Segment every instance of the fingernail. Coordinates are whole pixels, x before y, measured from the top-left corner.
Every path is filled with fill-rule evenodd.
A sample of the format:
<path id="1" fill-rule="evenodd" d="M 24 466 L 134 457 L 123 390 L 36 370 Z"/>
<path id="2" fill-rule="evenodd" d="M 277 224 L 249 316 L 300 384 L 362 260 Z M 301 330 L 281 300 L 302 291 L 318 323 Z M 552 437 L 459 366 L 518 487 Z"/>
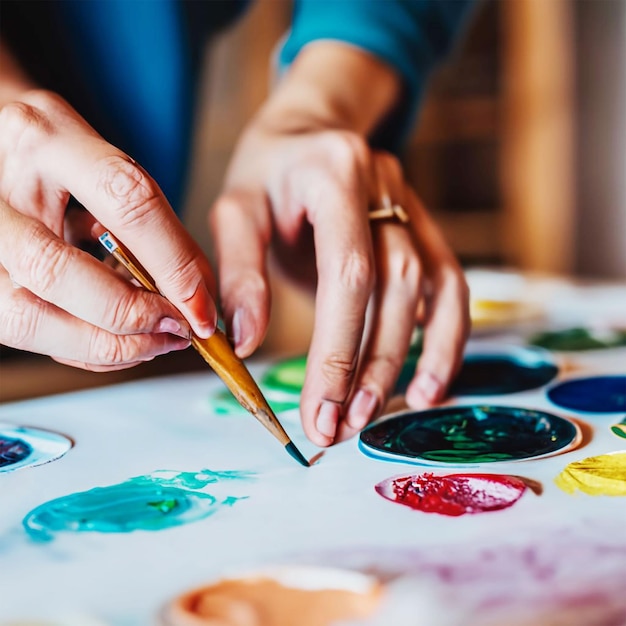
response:
<path id="1" fill-rule="evenodd" d="M 353 398 L 349 407 L 346 417 L 346 421 L 350 427 L 360 431 L 371 419 L 377 407 L 378 400 L 375 394 L 366 389 L 359 389 Z"/>
<path id="2" fill-rule="evenodd" d="M 316 422 L 316 428 L 321 434 L 332 439 L 335 437 L 337 425 L 339 417 L 339 408 L 337 404 L 329 401 L 322 401 L 318 414 Z"/>
<path id="3" fill-rule="evenodd" d="M 164 340 L 162 344 L 157 348 L 152 356 L 162 355 L 171 352 L 186 349 L 190 345 L 190 341 L 188 339 L 182 338 L 175 336 L 171 336 Z M 145 356 L 151 356 L 150 354 Z"/>
<path id="4" fill-rule="evenodd" d="M 441 392 L 442 385 L 438 379 L 434 375 L 427 371 L 421 371 L 418 375 L 414 385 L 429 402 L 433 402 L 437 401 Z"/>
<path id="5" fill-rule="evenodd" d="M 244 328 L 246 320 L 246 314 L 244 309 L 238 308 L 235 312 L 232 321 L 232 335 L 235 348 L 241 348 L 245 343 L 246 336 L 245 338 Z"/>
<path id="6" fill-rule="evenodd" d="M 214 302 L 205 286 L 201 284 L 190 302 L 190 306 L 193 316 L 197 321 L 194 327 L 198 336 L 205 339 L 211 336 L 215 331 L 217 323 L 217 313 Z"/>
<path id="7" fill-rule="evenodd" d="M 186 322 L 181 322 L 173 318 L 165 317 L 160 319 L 155 328 L 155 333 L 168 333 L 182 338 L 187 340 L 190 338 L 191 334 L 190 328 Z"/>

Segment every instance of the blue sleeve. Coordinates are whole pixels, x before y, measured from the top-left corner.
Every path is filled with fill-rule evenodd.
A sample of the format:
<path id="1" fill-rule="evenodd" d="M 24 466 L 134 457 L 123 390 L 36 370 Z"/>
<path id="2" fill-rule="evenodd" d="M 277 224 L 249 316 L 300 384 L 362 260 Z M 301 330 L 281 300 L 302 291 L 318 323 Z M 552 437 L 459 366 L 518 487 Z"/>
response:
<path id="1" fill-rule="evenodd" d="M 279 61 L 282 69 L 289 65 L 304 46 L 316 40 L 335 40 L 345 42 L 368 51 L 393 67 L 402 76 L 405 86 L 405 95 L 389 133 L 382 141 L 387 149 L 396 149 L 413 124 L 418 104 L 431 70 L 450 51 L 476 0 L 296 0 L 291 31 L 280 52 Z"/>

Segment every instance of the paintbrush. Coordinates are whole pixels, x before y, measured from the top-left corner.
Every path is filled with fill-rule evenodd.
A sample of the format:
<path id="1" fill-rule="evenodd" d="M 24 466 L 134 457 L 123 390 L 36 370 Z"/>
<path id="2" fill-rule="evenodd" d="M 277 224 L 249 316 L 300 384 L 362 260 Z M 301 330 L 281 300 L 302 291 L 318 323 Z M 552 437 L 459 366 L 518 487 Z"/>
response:
<path id="1" fill-rule="evenodd" d="M 215 333 L 207 339 L 200 338 L 192 333 L 191 344 L 218 375 L 244 409 L 250 413 L 273 435 L 277 438 L 291 456 L 305 467 L 310 467 L 309 463 L 290 439 L 250 373 L 241 359 L 236 356 L 224 332 L 216 327 Z M 99 236 L 99 241 L 116 260 L 146 289 L 152 292 L 159 293 L 153 280 L 137 260 L 107 231 Z"/>

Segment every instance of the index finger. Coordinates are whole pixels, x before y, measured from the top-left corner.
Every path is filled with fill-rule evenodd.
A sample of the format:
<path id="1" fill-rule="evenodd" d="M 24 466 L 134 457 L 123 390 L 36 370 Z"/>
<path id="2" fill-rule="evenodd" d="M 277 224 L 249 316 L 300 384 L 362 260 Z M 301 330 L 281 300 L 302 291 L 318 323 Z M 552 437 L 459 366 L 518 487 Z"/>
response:
<path id="1" fill-rule="evenodd" d="M 92 132 L 74 132 L 53 138 L 46 147 L 43 157 L 47 172 L 53 177 L 55 183 L 67 190 L 122 242 L 130 249 L 152 276 L 162 294 L 177 307 L 200 337 L 209 337 L 215 329 L 217 316 L 215 304 L 209 292 L 209 286 L 213 287 L 213 278 L 208 261 L 178 219 L 158 185 L 134 160 Z"/>

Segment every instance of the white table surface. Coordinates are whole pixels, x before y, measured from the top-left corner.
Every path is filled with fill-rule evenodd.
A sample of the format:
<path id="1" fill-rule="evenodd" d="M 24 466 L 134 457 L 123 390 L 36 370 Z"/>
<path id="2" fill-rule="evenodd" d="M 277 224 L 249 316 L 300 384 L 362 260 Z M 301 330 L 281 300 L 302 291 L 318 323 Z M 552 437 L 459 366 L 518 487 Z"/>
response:
<path id="1" fill-rule="evenodd" d="M 141 626 L 154 623 L 162 605 L 178 593 L 229 573 L 253 570 L 276 564 L 313 564 L 376 570 L 389 576 L 409 610 L 398 624 L 454 625 L 485 624 L 502 610 L 521 619 L 538 612 L 546 624 L 626 624 L 626 498 L 565 495 L 552 480 L 571 461 L 626 448 L 626 442 L 610 433 L 609 426 L 625 416 L 589 414 L 582 419 L 593 427 L 594 437 L 584 448 L 541 460 L 483 465 L 478 471 L 520 475 L 542 482 L 542 496 L 527 491 L 518 503 L 507 510 L 455 518 L 418 512 L 385 500 L 373 491 L 376 483 L 391 476 L 426 471 L 455 472 L 373 460 L 359 452 L 356 439 L 330 448 L 318 464 L 308 470 L 297 465 L 256 421 L 247 416 L 218 416 L 212 413 L 209 396 L 222 383 L 209 372 L 140 381 L 87 391 L 0 405 L 0 422 L 47 428 L 70 435 L 77 444 L 63 458 L 43 466 L 0 474 L 0 625 L 27 619 L 66 625 Z M 201 521 L 163 531 L 114 534 L 64 532 L 48 543 L 34 543 L 21 528 L 24 515 L 43 502 L 68 494 L 117 483 L 158 470 L 195 471 L 205 470 L 250 470 L 256 478 L 207 486 L 207 493 L 247 497 Z M 560 380 L 592 373 L 626 373 L 626 349 L 570 355 Z M 609 311 L 613 317 L 626 310 L 626 290 L 616 290 L 607 296 L 596 295 L 594 311 L 584 289 L 569 293 L 583 318 Z M 510 395 L 474 398 L 470 401 L 535 408 L 566 416 L 575 414 L 552 406 L 542 389 Z M 304 437 L 295 412 L 279 416 L 298 447 L 309 457 L 317 451 Z M 522 338 L 509 333 L 475 340 L 519 344 Z M 574 318 L 563 297 L 555 305 Z M 251 370 L 260 374 L 268 364 L 258 362 Z M 451 402 L 465 405 L 469 399 L 455 398 Z M 624 622 L 606 620 L 622 614 Z"/>

